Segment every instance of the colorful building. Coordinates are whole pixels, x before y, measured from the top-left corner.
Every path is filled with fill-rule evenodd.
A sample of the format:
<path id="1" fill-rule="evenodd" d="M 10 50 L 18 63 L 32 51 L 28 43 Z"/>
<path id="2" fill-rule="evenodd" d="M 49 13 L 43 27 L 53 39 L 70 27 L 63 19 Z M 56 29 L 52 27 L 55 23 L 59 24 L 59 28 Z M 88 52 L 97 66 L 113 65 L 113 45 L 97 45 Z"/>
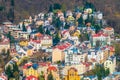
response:
<path id="1" fill-rule="evenodd" d="M 110 73 L 113 74 L 111 73 L 115 72 L 116 64 L 116 57 L 112 56 L 110 58 L 104 62 L 104 65 L 105 69 L 109 69 Z"/>
<path id="2" fill-rule="evenodd" d="M 61 45 L 56 45 L 52 52 L 52 62 L 54 63 L 58 61 L 64 61 L 65 59 L 65 55 L 64 51 L 69 48 L 70 48 L 71 44 L 67 42 L 63 43 L 59 44 Z"/>
<path id="3" fill-rule="evenodd" d="M 73 68 L 70 68 L 68 71 L 67 75 L 66 75 L 64 80 L 82 80 L 80 78 L 80 74 L 79 76 L 77 69 Z"/>
<path id="4" fill-rule="evenodd" d="M 100 47 L 101 46 L 106 45 L 108 44 L 109 46 L 111 43 L 110 35 L 109 37 L 108 35 L 103 33 L 104 32 L 100 32 L 96 34 L 92 34 L 90 38 L 91 44 L 92 46 L 96 46 L 96 42 L 97 44 L 99 42 Z M 97 41 L 98 41 L 98 42 L 97 42 Z"/>
<path id="5" fill-rule="evenodd" d="M 3 37 L 1 41 L 0 42 L 0 53 L 3 49 L 4 50 L 6 51 L 10 49 L 10 42 L 8 38 Z"/>
<path id="6" fill-rule="evenodd" d="M 25 77 L 34 76 L 35 76 L 37 79 L 39 75 L 38 72 L 38 64 L 28 63 L 24 65 L 23 68 L 23 73 Z"/>

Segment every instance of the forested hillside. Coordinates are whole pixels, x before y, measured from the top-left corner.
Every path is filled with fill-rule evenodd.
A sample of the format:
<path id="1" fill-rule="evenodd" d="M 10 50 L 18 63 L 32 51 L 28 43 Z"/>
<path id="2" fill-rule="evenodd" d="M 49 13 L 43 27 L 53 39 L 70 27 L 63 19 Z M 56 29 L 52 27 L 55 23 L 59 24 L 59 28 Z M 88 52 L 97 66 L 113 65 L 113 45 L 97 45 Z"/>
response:
<path id="1" fill-rule="evenodd" d="M 109 25 L 115 28 L 116 32 L 119 32 L 120 28 L 120 1 L 118 0 L 0 0 L 0 22 L 4 21 L 5 20 L 14 18 L 15 21 L 13 22 L 17 22 L 25 18 L 27 18 L 31 15 L 33 15 L 37 14 L 42 11 L 43 12 L 47 12 L 49 10 L 49 6 L 55 4 L 55 3 L 59 3 L 64 9 L 69 10 L 67 9 L 73 10 L 74 7 L 75 9 L 75 6 L 83 6 L 84 2 L 87 1 L 93 3 L 95 5 L 96 9 L 102 11 L 104 14 L 104 16 L 107 21 Z M 15 17 L 12 17 L 10 16 L 14 16 Z M 13 14 L 14 12 L 14 15 Z"/>

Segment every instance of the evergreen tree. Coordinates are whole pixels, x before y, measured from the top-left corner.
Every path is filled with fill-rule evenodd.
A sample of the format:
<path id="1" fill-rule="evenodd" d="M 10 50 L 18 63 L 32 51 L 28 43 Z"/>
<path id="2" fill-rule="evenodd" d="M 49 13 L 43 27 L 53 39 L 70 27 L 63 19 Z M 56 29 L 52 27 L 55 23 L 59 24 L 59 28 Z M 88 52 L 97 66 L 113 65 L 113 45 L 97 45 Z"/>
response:
<path id="1" fill-rule="evenodd" d="M 15 5 L 14 0 L 11 0 L 11 6 L 14 6 Z"/>
<path id="2" fill-rule="evenodd" d="M 12 73 L 13 77 L 17 80 L 19 80 L 19 69 L 17 63 L 14 63 L 13 66 L 13 71 L 12 69 L 13 72 Z"/>
<path id="3" fill-rule="evenodd" d="M 83 24 L 83 20 L 82 16 L 77 20 L 79 25 L 82 25 Z"/>
<path id="4" fill-rule="evenodd" d="M 108 76 L 110 73 L 110 71 L 108 67 L 105 71 L 105 76 Z"/>
<path id="5" fill-rule="evenodd" d="M 19 69 L 17 63 L 14 63 L 13 66 L 13 72 L 17 72 L 15 71 L 19 72 Z"/>
<path id="6" fill-rule="evenodd" d="M 49 12 L 53 12 L 53 5 L 50 5 L 49 10 Z"/>
<path id="7" fill-rule="evenodd" d="M 47 80 L 54 80 L 52 73 L 50 71 L 50 73 L 47 78 Z"/>
<path id="8" fill-rule="evenodd" d="M 54 10 L 61 9 L 61 5 L 59 3 L 55 3 L 54 6 Z"/>
<path id="9" fill-rule="evenodd" d="M 46 33 L 48 35 L 50 35 L 50 32 L 47 28 Z"/>
<path id="10" fill-rule="evenodd" d="M 38 28 L 38 33 L 39 31 L 42 35 L 44 32 L 42 25 L 41 24 Z"/>
<path id="11" fill-rule="evenodd" d="M 55 24 L 56 28 L 59 30 L 61 29 L 59 28 L 63 25 L 62 24 L 59 18 L 57 18 Z"/>
<path id="12" fill-rule="evenodd" d="M 53 40 L 53 42 L 55 45 L 60 42 L 60 38 L 58 32 Z"/>
<path id="13" fill-rule="evenodd" d="M 44 77 L 42 70 L 39 78 L 39 80 L 45 80 Z"/>
<path id="14" fill-rule="evenodd" d="M 27 30 L 23 21 L 22 27 L 22 31 L 26 32 Z"/>
<path id="15" fill-rule="evenodd" d="M 12 77 L 11 65 L 10 67 L 10 65 L 6 67 L 5 73 L 8 77 L 8 80 Z"/>
<path id="16" fill-rule="evenodd" d="M 95 27 L 95 33 L 98 33 L 101 29 L 102 28 L 98 25 L 93 26 Z"/>

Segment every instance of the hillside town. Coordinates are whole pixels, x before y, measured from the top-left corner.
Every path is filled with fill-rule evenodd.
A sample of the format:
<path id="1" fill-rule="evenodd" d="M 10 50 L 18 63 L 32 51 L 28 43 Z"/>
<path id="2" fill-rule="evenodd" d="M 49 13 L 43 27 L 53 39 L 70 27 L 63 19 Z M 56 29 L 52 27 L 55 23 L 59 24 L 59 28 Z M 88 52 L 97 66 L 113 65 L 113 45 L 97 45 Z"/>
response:
<path id="1" fill-rule="evenodd" d="M 53 10 L 51 6 L 49 12 L 45 13 L 46 12 L 41 12 L 38 14 L 30 17 L 21 21 L 17 24 L 11 23 L 13 22 L 7 21 L 3 22 L 0 26 L 0 80 L 120 80 L 120 73 L 118 70 L 119 66 L 117 66 L 117 61 L 118 59 L 115 52 L 115 48 L 114 44 L 116 40 L 114 28 L 110 27 L 112 26 L 107 25 L 106 21 L 104 18 L 103 12 L 95 10 L 94 7 L 89 4 L 85 4 L 87 5 L 83 8 L 76 7 L 74 10 L 70 10 L 64 11 L 58 8 L 58 9 Z"/>

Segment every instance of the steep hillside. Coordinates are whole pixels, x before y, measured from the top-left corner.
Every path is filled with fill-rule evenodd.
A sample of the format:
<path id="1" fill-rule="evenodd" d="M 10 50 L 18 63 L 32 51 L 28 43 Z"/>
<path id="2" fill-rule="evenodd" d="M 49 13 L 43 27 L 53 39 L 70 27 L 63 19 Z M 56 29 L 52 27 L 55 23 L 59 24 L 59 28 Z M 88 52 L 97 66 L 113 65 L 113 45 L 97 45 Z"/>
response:
<path id="1" fill-rule="evenodd" d="M 68 9 L 72 9 L 76 6 L 81 6 L 83 5 L 83 1 L 87 1 L 85 0 L 14 0 L 15 2 L 15 10 L 14 8 L 15 14 L 15 19 L 18 23 L 19 20 L 25 19 L 23 18 L 28 18 L 29 15 L 33 15 L 37 14 L 42 11 L 42 12 L 46 12 L 49 8 L 50 5 L 55 3 L 59 3 L 63 5 L 66 5 L 64 6 Z M 119 25 L 120 27 L 120 1 L 118 0 L 86 0 L 91 2 L 95 5 L 96 9 L 102 11 L 104 14 L 105 19 L 107 19 L 108 24 L 113 27 L 114 27 L 117 32 L 119 32 L 120 28 Z M 7 9 L 9 8 L 10 0 L 2 0 L 2 1 L 6 1 L 6 5 Z M 1 14 L 5 12 L 0 12 L 0 16 L 4 14 Z M 1 19 L 3 20 L 2 17 Z M 4 19 L 6 19 L 5 17 Z M 0 2 L 1 3 L 1 0 Z"/>

